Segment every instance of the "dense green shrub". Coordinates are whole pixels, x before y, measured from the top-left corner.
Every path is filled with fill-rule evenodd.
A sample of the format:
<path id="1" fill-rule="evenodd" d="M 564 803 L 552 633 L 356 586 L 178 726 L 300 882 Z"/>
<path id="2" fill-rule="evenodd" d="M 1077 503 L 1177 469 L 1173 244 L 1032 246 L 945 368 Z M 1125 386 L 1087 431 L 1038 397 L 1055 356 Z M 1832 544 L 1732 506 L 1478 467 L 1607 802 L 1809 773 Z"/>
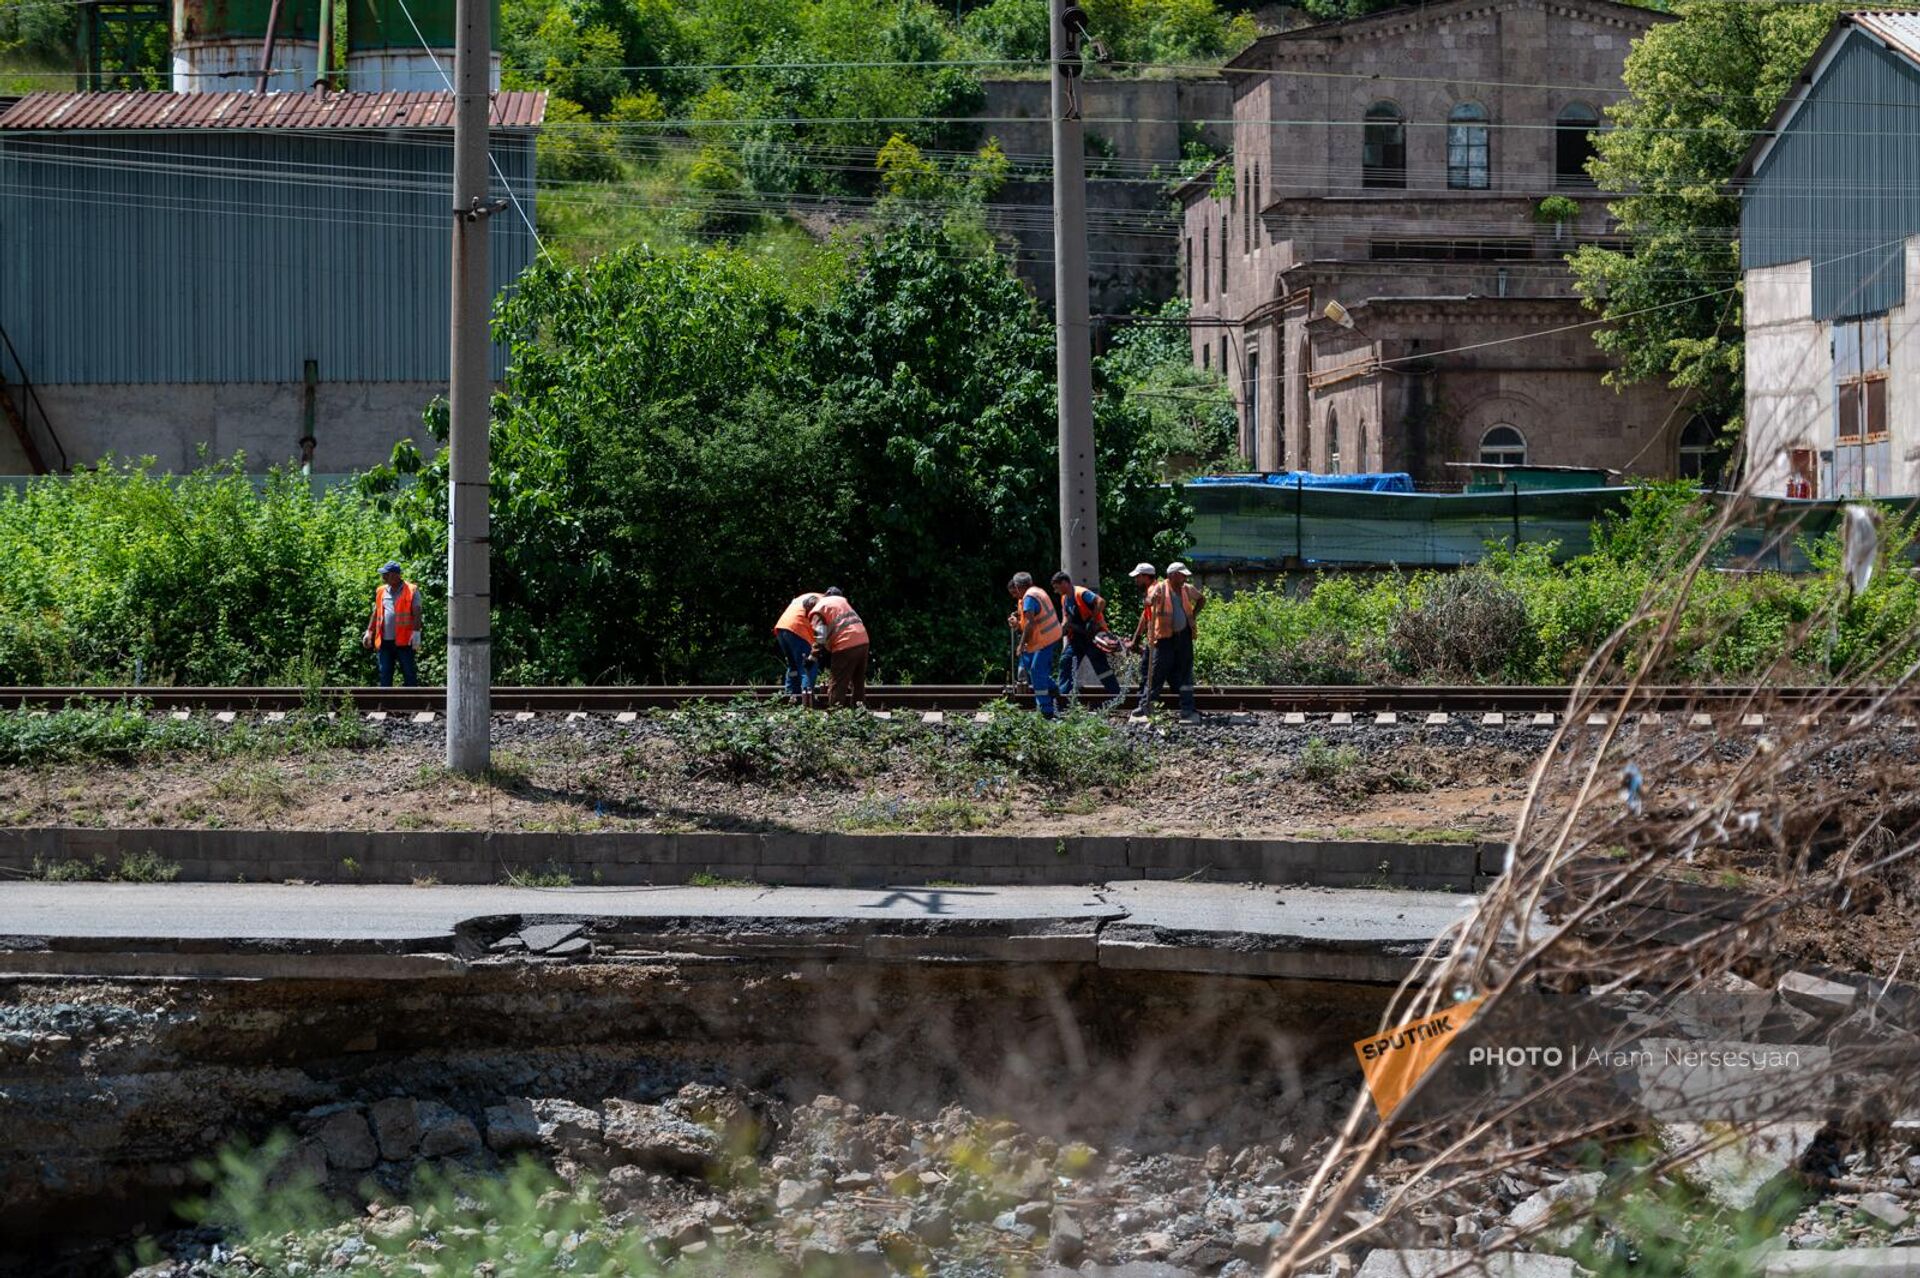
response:
<path id="1" fill-rule="evenodd" d="M 1143 747 L 1094 712 L 1075 709 L 1054 722 L 1005 701 L 987 707 L 987 719 L 965 727 L 965 754 L 977 770 L 985 771 L 987 777 L 1004 776 L 1067 790 L 1119 786 L 1138 773 L 1146 762 Z"/>
<path id="2" fill-rule="evenodd" d="M 1706 550 L 1651 675 L 1665 681 L 1888 677 L 1920 658 L 1920 581 L 1903 568 L 1913 531 L 1889 516 L 1883 523 L 1880 568 L 1866 592 L 1849 599 L 1840 575 L 1841 546 L 1835 533 L 1804 544 L 1813 572 L 1798 576 L 1738 570 L 1722 549 L 1707 545 L 1713 512 L 1695 493 L 1676 485 L 1651 485 L 1639 491 L 1623 510 L 1596 523 L 1591 552 L 1557 563 L 1552 545 L 1491 546 L 1483 565 L 1453 574 L 1422 573 L 1407 577 L 1322 576 L 1296 595 L 1262 588 L 1212 603 L 1196 630 L 1197 676 L 1204 682 L 1323 683 L 1365 679 L 1559 681 L 1573 679 L 1619 633 L 1606 666 L 1615 671 L 1638 670 L 1680 594 L 1688 564 Z"/>
<path id="3" fill-rule="evenodd" d="M 1400 673 L 1427 677 L 1482 679 L 1523 677 L 1532 669 L 1535 638 L 1524 598 L 1514 588 L 1485 570 L 1472 569 L 1425 581 L 1394 614 L 1387 630 L 1388 662 Z"/>
<path id="4" fill-rule="evenodd" d="M 0 499 L 0 682 L 23 684 L 126 683 L 140 670 L 148 683 L 304 682 L 311 668 L 336 681 L 365 682 L 372 661 L 358 646 L 382 562 L 396 552 L 400 539 L 394 522 L 349 491 L 316 492 L 299 475 L 276 471 L 248 477 L 237 460 L 177 477 L 153 475 L 146 465 L 106 463 L 65 478 L 41 478 Z M 427 626 L 433 634 L 439 603 L 429 597 Z"/>
<path id="5" fill-rule="evenodd" d="M 692 773 L 782 786 L 814 781 L 844 783 L 876 773 L 884 768 L 888 751 L 905 737 L 906 728 L 862 712 L 827 714 L 784 704 L 741 699 L 728 703 L 695 703 L 672 711 L 663 718 L 669 734 L 680 749 L 684 765 Z"/>

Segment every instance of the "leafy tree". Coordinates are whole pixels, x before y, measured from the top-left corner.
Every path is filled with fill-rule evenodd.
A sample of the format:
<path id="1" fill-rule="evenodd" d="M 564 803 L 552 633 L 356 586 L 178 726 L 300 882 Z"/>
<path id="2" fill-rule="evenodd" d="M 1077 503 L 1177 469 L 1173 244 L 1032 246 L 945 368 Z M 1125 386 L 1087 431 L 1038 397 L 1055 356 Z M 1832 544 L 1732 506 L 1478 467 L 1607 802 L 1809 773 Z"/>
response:
<path id="1" fill-rule="evenodd" d="M 909 214 L 848 245 L 835 268 L 796 282 L 739 250 L 609 253 L 583 268 L 543 262 L 527 275 L 497 321 L 514 354 L 493 423 L 496 636 L 502 677 L 560 681 L 626 678 L 718 682 L 770 677 L 772 611 L 798 590 L 840 584 L 875 631 L 877 660 L 888 677 L 976 678 L 1001 650 L 1004 579 L 1017 569 L 1048 571 L 1055 555 L 1055 418 L 1051 340 L 1004 259 L 958 242 L 933 219 Z M 1139 456 L 1145 418 L 1109 405 L 1099 419 L 1103 539 L 1122 557 L 1177 551 L 1185 513 Z M 409 553 L 421 563 L 444 562 L 445 455 L 420 470 L 418 484 L 393 492 L 389 475 L 372 482 L 410 530 Z"/>
<path id="2" fill-rule="evenodd" d="M 1096 370 L 1106 392 L 1145 417 L 1143 445 L 1148 455 L 1171 475 L 1245 469 L 1246 460 L 1237 455 L 1237 417 L 1231 394 L 1221 374 L 1194 366 L 1190 333 L 1184 322 L 1190 314 L 1190 303 L 1184 298 L 1170 301 L 1148 316 L 1161 322 L 1120 325 L 1107 352 L 1097 361 Z"/>
<path id="3" fill-rule="evenodd" d="M 1610 206 L 1629 242 L 1623 251 L 1589 244 L 1570 256 L 1578 287 L 1590 307 L 1610 321 L 1594 340 L 1622 362 L 1611 378 L 1619 383 L 1659 378 L 1693 393 L 1700 409 L 1716 422 L 1737 425 L 1742 415 L 1742 317 L 1735 286 L 1739 283 L 1738 199 L 1725 190 L 1738 162 L 1832 22 L 1838 8 L 1830 4 L 1758 5 L 1738 0 L 1681 0 L 1678 21 L 1655 27 L 1635 44 L 1624 67 L 1629 96 L 1607 111 L 1614 127 L 1598 135 L 1590 170 L 1603 189 L 1629 192 Z"/>
<path id="4" fill-rule="evenodd" d="M 1057 423 L 1051 335 L 1003 258 L 956 253 L 951 239 L 927 220 L 909 220 L 868 241 L 844 287 L 812 316 L 803 339 L 821 401 L 835 405 L 837 439 L 852 492 L 858 495 L 843 545 L 849 558 L 842 584 L 857 594 L 864 616 L 881 616 L 888 676 L 976 677 L 1002 658 L 1003 582 L 1018 570 L 1049 574 L 1057 557 Z M 1102 542 L 1121 558 L 1178 551 L 1186 516 L 1176 497 L 1160 488 L 1139 444 L 1146 426 L 1140 417 L 1106 402 L 1096 418 Z"/>
<path id="5" fill-rule="evenodd" d="M 1212 0 L 1084 0 L 1090 28 L 1115 61 L 1123 63 L 1214 63 L 1240 50 L 1258 34 L 1249 15 L 1223 13 Z M 1044 61 L 1049 55 L 1048 8 L 1046 0 L 994 0 L 966 15 L 962 29 L 992 56 L 1012 60 Z"/>

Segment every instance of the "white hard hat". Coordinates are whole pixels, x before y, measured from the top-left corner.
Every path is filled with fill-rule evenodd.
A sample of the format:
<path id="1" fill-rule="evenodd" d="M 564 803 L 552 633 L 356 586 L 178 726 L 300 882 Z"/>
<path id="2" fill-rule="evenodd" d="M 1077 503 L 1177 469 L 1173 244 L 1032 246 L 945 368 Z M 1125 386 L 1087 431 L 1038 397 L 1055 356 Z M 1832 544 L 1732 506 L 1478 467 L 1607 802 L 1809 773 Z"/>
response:
<path id="1" fill-rule="evenodd" d="M 1174 575 L 1191 575 L 1190 569 L 1182 561 L 1176 561 L 1168 565 L 1166 575 L 1170 577 Z"/>
<path id="2" fill-rule="evenodd" d="M 1142 562 L 1134 567 L 1130 572 L 1129 576 L 1147 575 L 1152 576 L 1157 575 L 1156 568 L 1150 563 Z"/>

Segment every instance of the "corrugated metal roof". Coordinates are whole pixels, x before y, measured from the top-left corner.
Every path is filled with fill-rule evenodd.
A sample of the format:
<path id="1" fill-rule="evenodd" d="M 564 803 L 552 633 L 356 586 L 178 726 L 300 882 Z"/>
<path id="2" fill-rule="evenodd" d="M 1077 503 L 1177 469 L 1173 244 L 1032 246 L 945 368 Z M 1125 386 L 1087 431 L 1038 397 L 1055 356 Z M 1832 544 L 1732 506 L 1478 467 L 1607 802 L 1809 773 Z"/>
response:
<path id="1" fill-rule="evenodd" d="M 200 93 L 140 92 L 39 92 L 25 96 L 0 113 L 0 130 L 351 130 L 452 127 L 454 96 L 442 92 L 340 93 L 336 94 L 234 92 Z M 494 94 L 490 126 L 495 129 L 535 129 L 544 121 L 545 93 L 516 91 Z"/>
<path id="2" fill-rule="evenodd" d="M 1920 64 L 1920 10 L 1875 10 L 1848 14 L 1845 19 L 1873 34 L 1909 59 Z"/>

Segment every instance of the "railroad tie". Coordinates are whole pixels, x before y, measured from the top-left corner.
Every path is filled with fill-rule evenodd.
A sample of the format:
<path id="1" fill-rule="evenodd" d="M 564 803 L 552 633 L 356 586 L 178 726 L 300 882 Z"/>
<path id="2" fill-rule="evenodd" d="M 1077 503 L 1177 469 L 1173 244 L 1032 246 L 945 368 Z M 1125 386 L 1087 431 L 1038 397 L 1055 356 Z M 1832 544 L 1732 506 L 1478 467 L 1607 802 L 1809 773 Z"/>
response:
<path id="1" fill-rule="evenodd" d="M 418 724 L 430 724 L 436 721 L 436 712 L 429 710 L 416 712 L 412 717 L 412 722 Z"/>
<path id="2" fill-rule="evenodd" d="M 1330 722 L 1332 725 L 1341 726 L 1353 724 L 1354 720 L 1352 713 L 1348 712 L 1335 712 L 1331 715 Z"/>
<path id="3" fill-rule="evenodd" d="M 621 724 L 631 724 L 637 722 L 637 712 L 629 710 L 617 713 L 615 717 L 615 722 Z"/>
<path id="4" fill-rule="evenodd" d="M 1428 714 L 1425 719 L 1425 724 L 1429 726 L 1438 726 L 1447 725 L 1450 721 L 1449 716 L 1443 712 L 1436 711 Z"/>
<path id="5" fill-rule="evenodd" d="M 514 714 L 513 718 L 515 722 L 525 722 L 532 721 L 536 716 L 534 712 L 530 711 L 521 711 Z"/>
<path id="6" fill-rule="evenodd" d="M 1711 715 L 1703 712 L 1696 712 L 1690 716 L 1689 726 L 1697 729 L 1704 728 L 1709 729 L 1713 727 L 1713 720 Z"/>
<path id="7" fill-rule="evenodd" d="M 1531 726 L 1538 727 L 1552 727 L 1555 722 L 1555 716 L 1550 712 L 1540 712 L 1534 714 L 1531 719 Z"/>
<path id="8" fill-rule="evenodd" d="M 1394 726 L 1398 724 L 1398 716 L 1396 712 L 1384 711 L 1376 714 L 1373 721 L 1376 726 Z"/>
<path id="9" fill-rule="evenodd" d="M 1289 711 L 1283 717 L 1283 722 L 1288 725 L 1304 725 L 1307 720 L 1305 713 L 1297 711 Z"/>
<path id="10" fill-rule="evenodd" d="M 1504 726 L 1506 722 L 1506 715 L 1501 712 L 1494 711 L 1484 713 L 1480 719 L 1483 726 L 1495 727 Z"/>

